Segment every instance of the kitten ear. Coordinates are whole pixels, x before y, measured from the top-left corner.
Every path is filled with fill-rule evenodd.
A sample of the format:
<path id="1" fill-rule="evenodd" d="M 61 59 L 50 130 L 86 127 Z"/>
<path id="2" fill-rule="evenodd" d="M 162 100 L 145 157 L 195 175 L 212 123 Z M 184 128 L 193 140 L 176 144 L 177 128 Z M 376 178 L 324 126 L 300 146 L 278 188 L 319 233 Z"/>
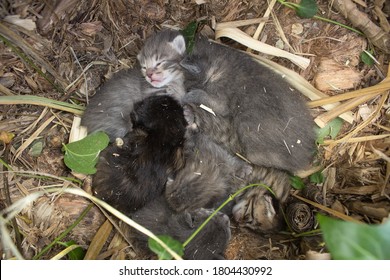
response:
<path id="1" fill-rule="evenodd" d="M 179 63 L 181 67 L 182 67 L 186 70 L 192 74 L 199 74 L 201 71 L 200 67 L 189 59 L 187 58 L 185 59 L 184 59 Z"/>
<path id="2" fill-rule="evenodd" d="M 180 54 L 182 55 L 184 54 L 186 50 L 186 46 L 184 37 L 181 35 L 179 35 L 175 37 L 173 41 L 169 43 L 173 48 L 175 50 Z"/>
<path id="3" fill-rule="evenodd" d="M 185 209 L 184 216 L 184 220 L 187 225 L 189 228 L 193 228 L 195 227 L 193 219 L 191 214 L 186 210 Z"/>

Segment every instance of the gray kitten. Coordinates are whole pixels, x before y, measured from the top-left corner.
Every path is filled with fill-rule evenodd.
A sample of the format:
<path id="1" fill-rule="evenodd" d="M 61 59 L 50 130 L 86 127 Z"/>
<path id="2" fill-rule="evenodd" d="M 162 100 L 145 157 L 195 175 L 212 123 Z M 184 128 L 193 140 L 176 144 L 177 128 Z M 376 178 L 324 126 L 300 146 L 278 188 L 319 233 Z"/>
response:
<path id="1" fill-rule="evenodd" d="M 229 154 L 224 148 L 217 144 L 208 136 L 191 127 L 187 129 L 183 151 L 185 163 L 184 167 L 176 173 L 175 177 L 169 179 L 166 185 L 165 195 L 171 206 L 177 211 L 192 210 L 203 207 L 206 208 L 215 208 L 226 199 L 229 194 L 235 191 L 233 191 L 243 178 L 252 172 L 252 167 L 240 159 Z M 230 210 L 223 211 L 229 214 Z"/>
<path id="2" fill-rule="evenodd" d="M 183 151 L 185 159 L 185 166 L 171 179 L 166 183 L 165 195 L 170 206 L 179 212 L 184 211 L 191 211 L 202 207 L 209 208 L 216 208 L 237 190 L 250 184 L 263 184 L 271 188 L 274 194 L 270 193 L 267 189 L 261 186 L 251 188 L 245 191 L 236 198 L 234 203 L 229 203 L 222 211 L 227 214 L 233 213 L 233 217 L 240 225 L 248 227 L 256 231 L 264 233 L 272 232 L 280 229 L 283 224 L 283 217 L 281 211 L 290 191 L 289 175 L 285 172 L 276 169 L 257 166 L 251 166 L 239 158 L 229 154 L 224 148 L 214 142 L 211 138 L 200 131 L 193 123 L 187 130 Z M 185 109 L 187 113 L 187 121 L 191 119 L 188 116 L 190 110 L 203 110 L 194 106 L 187 105 Z"/>
<path id="3" fill-rule="evenodd" d="M 185 242 L 189 236 L 210 216 L 213 211 L 201 208 L 190 211 L 177 212 L 172 210 L 167 203 L 164 197 L 160 197 L 148 204 L 138 211 L 131 215 L 131 218 L 138 223 L 147 228 L 157 235 L 168 235 L 181 242 Z M 200 260 L 223 259 L 223 255 L 231 236 L 229 218 L 225 215 L 221 213 L 217 213 L 210 221 L 185 248 L 184 257 L 186 259 Z M 147 237 L 136 230 L 132 235 L 137 239 L 142 247 L 146 249 L 147 241 Z"/>
<path id="4" fill-rule="evenodd" d="M 204 132 L 208 134 L 217 142 L 228 148 L 233 154 L 238 152 L 254 164 L 294 172 L 305 167 L 310 163 L 314 149 L 314 123 L 305 104 L 297 92 L 278 74 L 254 61 L 250 56 L 237 50 L 215 43 L 210 42 L 205 38 L 197 38 L 194 49 L 191 55 L 181 62 L 181 66 L 185 68 L 185 86 L 189 91 L 183 99 L 183 103 L 204 104 L 213 110 L 216 116 L 198 117 L 197 123 L 199 127 L 205 127 Z M 218 128 L 218 132 L 227 132 L 227 134 L 216 134 L 214 130 L 205 129 L 207 127 Z"/>
<path id="5" fill-rule="evenodd" d="M 132 128 L 128 126 L 130 113 L 133 108 L 133 104 L 147 96 L 155 94 L 171 94 L 177 96 L 185 95 L 182 81 L 183 75 L 179 70 L 179 61 L 183 58 L 185 51 L 185 44 L 184 37 L 180 36 L 175 32 L 161 32 L 145 41 L 145 45 L 138 56 L 140 66 L 136 65 L 134 69 L 123 70 L 115 74 L 99 88 L 95 95 L 91 100 L 86 109 L 82 118 L 82 125 L 87 127 L 89 133 L 100 130 L 105 132 L 110 136 L 111 142 L 117 138 L 123 138 L 126 133 Z"/>

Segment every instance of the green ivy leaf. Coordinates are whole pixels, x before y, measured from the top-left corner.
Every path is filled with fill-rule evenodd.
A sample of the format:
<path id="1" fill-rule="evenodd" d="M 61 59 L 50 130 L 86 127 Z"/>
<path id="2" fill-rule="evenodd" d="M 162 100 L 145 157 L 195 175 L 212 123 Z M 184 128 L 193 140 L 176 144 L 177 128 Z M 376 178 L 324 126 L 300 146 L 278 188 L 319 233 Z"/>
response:
<path id="1" fill-rule="evenodd" d="M 333 259 L 340 260 L 390 260 L 390 221 L 388 221 L 384 224 L 378 225 L 359 224 L 351 222 L 342 221 L 332 218 L 320 215 L 316 215 L 319 222 L 324 238 L 326 245 L 330 252 Z"/>
<path id="2" fill-rule="evenodd" d="M 363 51 L 360 56 L 362 62 L 369 66 L 375 65 L 374 64 L 374 60 L 371 55 L 374 53 L 371 51 Z"/>
<path id="3" fill-rule="evenodd" d="M 97 172 L 95 166 L 98 161 L 99 157 L 99 153 L 108 146 L 109 141 L 109 137 L 103 132 L 97 132 L 87 136 L 83 139 L 63 146 L 63 150 L 65 153 L 64 157 L 64 161 L 67 167 L 76 172 L 84 174 L 93 174 Z"/>
<path id="4" fill-rule="evenodd" d="M 292 186 L 294 188 L 298 190 L 303 190 L 301 189 L 305 188 L 305 185 L 302 179 L 303 178 L 301 178 L 297 176 L 290 176 L 290 183 Z"/>
<path id="5" fill-rule="evenodd" d="M 301 0 L 301 1 L 296 7 L 296 12 L 299 17 L 304 18 L 311 18 L 315 15 L 317 14 L 318 8 L 317 4 L 315 0 Z"/>
<path id="6" fill-rule="evenodd" d="M 194 46 L 195 40 L 196 31 L 198 27 L 198 22 L 194 21 L 191 21 L 182 31 L 182 33 L 185 39 L 186 43 L 186 50 L 189 55 L 192 51 Z"/>
<path id="7" fill-rule="evenodd" d="M 321 128 L 316 128 L 317 139 L 316 140 L 317 144 L 321 144 L 324 142 L 324 138 L 330 136 L 332 140 L 333 139 L 336 138 L 343 124 L 343 120 L 340 118 L 335 118 L 335 119 L 328 123 L 325 127 Z"/>
<path id="8" fill-rule="evenodd" d="M 320 171 L 316 172 L 310 175 L 309 178 L 311 183 L 320 184 L 324 182 L 324 176 L 322 172 L 323 171 Z"/>
<path id="9" fill-rule="evenodd" d="M 171 254 L 164 249 L 161 245 L 154 240 L 150 238 L 148 240 L 148 245 L 151 251 L 152 251 L 157 254 L 160 260 L 171 260 L 172 258 Z M 180 256 L 183 256 L 184 252 L 184 248 L 182 244 L 178 241 L 167 235 L 159 235 L 158 237 L 171 249 L 175 252 Z"/>
<path id="10" fill-rule="evenodd" d="M 80 247 L 78 247 L 74 249 L 67 254 L 70 260 L 83 260 L 85 255 L 85 251 Z M 56 242 L 59 244 L 65 247 L 66 248 L 71 247 L 69 246 L 78 244 L 74 241 L 72 239 L 71 241 L 65 242 Z"/>

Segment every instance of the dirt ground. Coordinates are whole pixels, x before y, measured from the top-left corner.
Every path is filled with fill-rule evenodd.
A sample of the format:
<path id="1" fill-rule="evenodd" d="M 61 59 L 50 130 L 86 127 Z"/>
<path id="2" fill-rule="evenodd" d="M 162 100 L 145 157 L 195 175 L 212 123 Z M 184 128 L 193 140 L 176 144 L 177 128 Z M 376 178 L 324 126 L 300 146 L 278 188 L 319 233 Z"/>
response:
<path id="1" fill-rule="evenodd" d="M 215 39 L 215 24 L 264 17 L 269 6 L 266 0 L 245 1 L 233 0 L 160 0 L 156 1 L 138 0 L 100 0 L 86 1 L 64 0 L 48 1 L 26 0 L 5 0 L 0 3 L 0 96 L 33 95 L 84 106 L 99 86 L 115 72 L 133 65 L 146 37 L 161 28 L 183 28 L 193 21 L 199 21 L 199 31 Z M 311 169 L 304 174 L 305 190 L 292 190 L 288 210 L 294 227 L 271 236 L 262 236 L 232 223 L 233 236 L 226 254 L 226 259 L 307 259 L 307 251 L 327 252 L 313 215 L 319 212 L 330 214 L 329 209 L 369 224 L 379 224 L 390 214 L 390 111 L 387 85 L 383 90 L 342 101 L 352 121 L 345 121 L 335 139 L 327 138 L 319 147 Z M 309 66 L 304 70 L 285 58 L 265 57 L 294 71 L 328 96 L 336 96 L 363 88 L 372 88 L 388 77 L 390 50 L 373 44 L 364 36 L 337 25 L 316 19 L 301 19 L 291 9 L 276 3 L 270 14 L 266 17 L 258 40 L 311 60 Z M 65 187 L 75 184 L 88 190 L 88 183 L 69 182 L 62 177 L 73 177 L 63 163 L 62 144 L 68 142 L 70 130 L 76 113 L 10 99 L 0 101 L 1 161 L 1 210 L 28 194 L 50 187 Z M 13 241 L 21 250 L 24 258 L 31 259 L 75 221 L 89 204 L 87 199 L 67 194 L 61 195 L 47 194 L 25 207 L 16 218 L 19 234 L 14 223 L 7 225 Z M 101 259 L 135 259 L 148 257 L 124 240 L 117 228 L 108 223 L 98 208 L 94 207 L 64 240 L 74 240 L 85 249 L 89 249 L 86 258 Z M 359 0 L 356 8 L 389 36 L 390 6 L 383 1 Z M 351 22 L 326 1 L 319 2 L 319 15 L 350 26 Z M 365 65 L 360 58 L 362 50 L 372 50 L 377 61 L 373 66 Z M 327 117 L 326 109 L 312 105 L 311 112 L 314 119 L 322 120 Z M 56 255 L 63 247 L 56 245 L 40 257 L 46 260 Z M 259 23 L 239 27 L 252 37 L 258 29 Z M 312 182 L 308 176 L 320 170 L 325 178 L 319 182 Z M 243 50 L 247 47 L 224 37 L 221 42 Z M 2 246 L 2 258 L 9 258 L 13 256 Z M 15 137 L 6 143 L 10 133 Z"/>

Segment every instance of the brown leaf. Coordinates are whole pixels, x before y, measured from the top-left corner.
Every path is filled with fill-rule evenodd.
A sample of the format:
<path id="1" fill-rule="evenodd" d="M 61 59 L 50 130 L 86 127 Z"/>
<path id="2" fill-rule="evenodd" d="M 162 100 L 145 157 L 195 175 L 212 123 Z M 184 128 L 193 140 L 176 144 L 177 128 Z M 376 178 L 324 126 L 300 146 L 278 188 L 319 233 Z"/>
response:
<path id="1" fill-rule="evenodd" d="M 89 260 L 91 260 L 96 259 L 107 240 L 113 228 L 112 223 L 108 220 L 106 220 L 102 226 L 100 228 L 92 240 L 84 259 Z"/>
<path id="2" fill-rule="evenodd" d="M 102 22 L 98 21 L 93 22 L 81 23 L 80 28 L 81 26 L 81 32 L 86 35 L 88 36 L 92 36 L 99 32 L 103 29 Z"/>

